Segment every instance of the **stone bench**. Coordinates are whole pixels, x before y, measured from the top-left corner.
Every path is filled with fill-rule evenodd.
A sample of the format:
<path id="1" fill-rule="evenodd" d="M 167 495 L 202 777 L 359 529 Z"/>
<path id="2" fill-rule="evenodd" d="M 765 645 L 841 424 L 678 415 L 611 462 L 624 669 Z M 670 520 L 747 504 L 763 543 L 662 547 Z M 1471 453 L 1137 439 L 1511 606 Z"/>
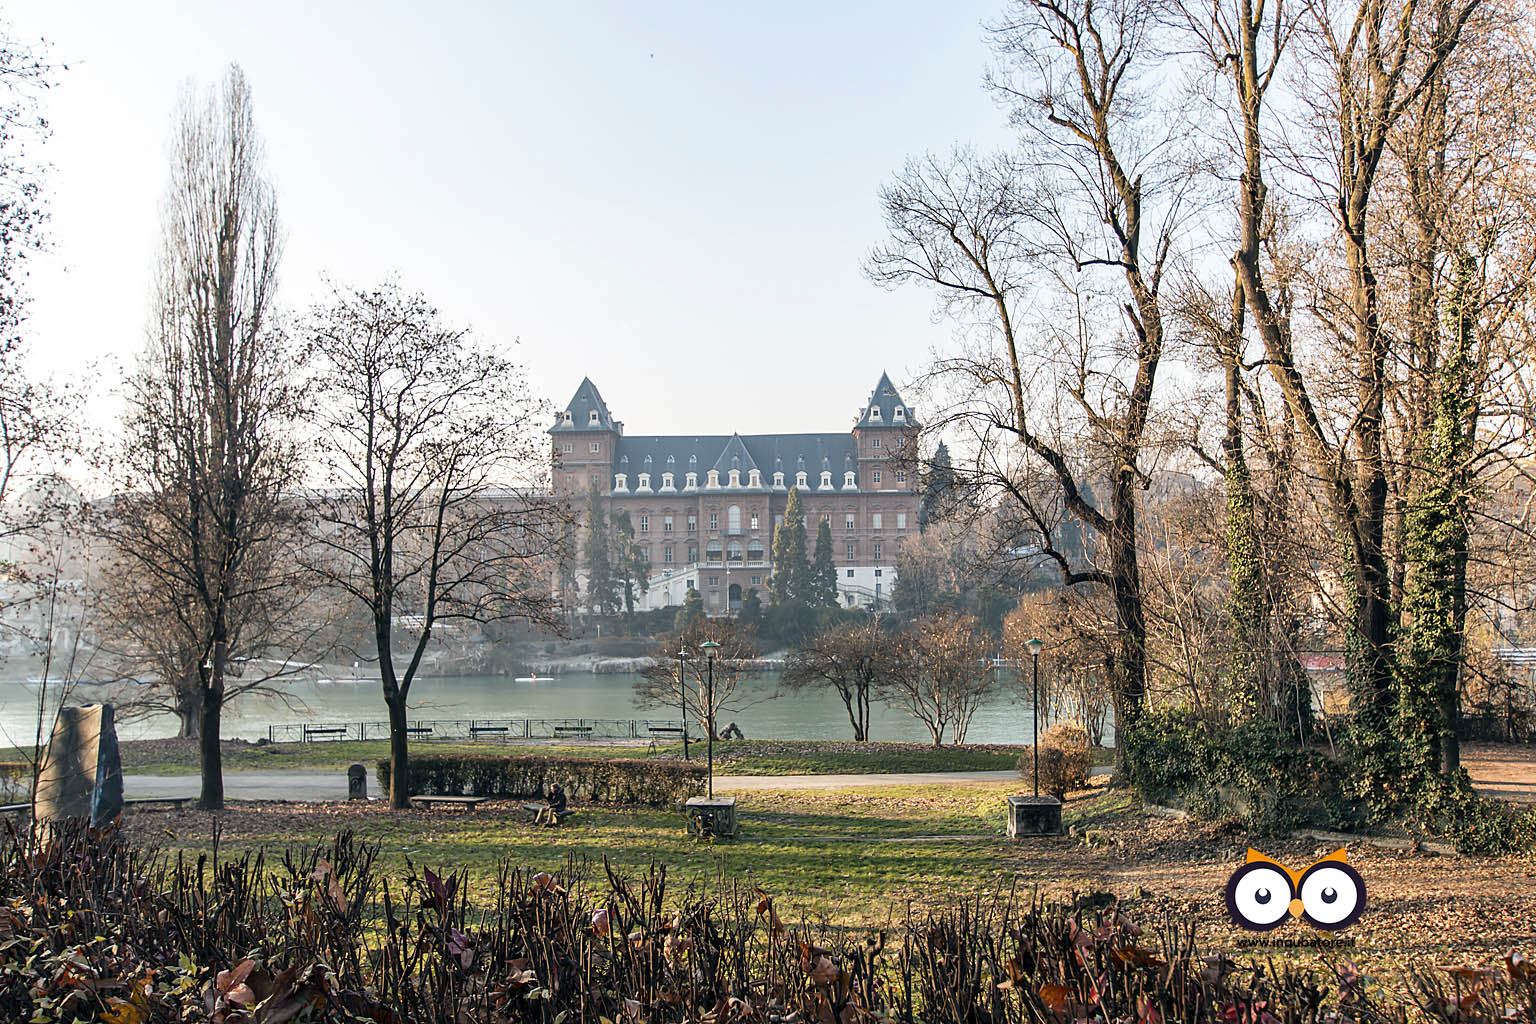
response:
<path id="1" fill-rule="evenodd" d="M 418 795 L 410 797 L 410 801 L 413 806 L 424 808 L 430 808 L 436 806 L 462 807 L 467 812 L 471 812 L 477 809 L 479 805 L 489 799 L 488 797 L 472 796 L 432 795 Z"/>

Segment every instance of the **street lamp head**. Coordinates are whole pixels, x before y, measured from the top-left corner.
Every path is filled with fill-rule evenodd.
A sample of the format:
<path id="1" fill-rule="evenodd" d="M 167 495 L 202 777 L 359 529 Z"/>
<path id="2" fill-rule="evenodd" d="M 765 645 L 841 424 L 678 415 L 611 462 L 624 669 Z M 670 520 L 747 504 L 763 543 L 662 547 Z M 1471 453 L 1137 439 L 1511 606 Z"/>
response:
<path id="1" fill-rule="evenodd" d="M 722 645 L 712 640 L 708 640 L 700 644 L 701 649 L 705 650 L 712 654 Z"/>
<path id="2" fill-rule="evenodd" d="M 1040 654 L 1044 645 L 1043 641 L 1037 638 L 1033 638 L 1026 642 L 1025 646 L 1029 654 L 1033 657 L 1037 658 Z"/>
<path id="3" fill-rule="evenodd" d="M 685 660 L 688 656 L 688 652 L 686 646 L 680 646 L 680 648 L 676 655 L 679 660 Z"/>

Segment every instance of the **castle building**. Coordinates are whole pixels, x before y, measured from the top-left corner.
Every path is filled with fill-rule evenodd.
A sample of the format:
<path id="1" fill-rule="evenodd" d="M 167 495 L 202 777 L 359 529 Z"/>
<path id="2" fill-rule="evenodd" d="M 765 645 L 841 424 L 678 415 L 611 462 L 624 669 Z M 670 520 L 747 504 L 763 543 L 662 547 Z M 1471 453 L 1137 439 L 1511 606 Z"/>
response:
<path id="1" fill-rule="evenodd" d="M 807 556 L 813 556 L 820 520 L 830 521 L 840 605 L 874 608 L 890 602 L 897 545 L 917 533 L 920 498 L 913 468 L 900 457 L 919 424 L 884 373 L 848 432 L 661 436 L 626 434 L 589 378 L 584 379 L 550 431 L 553 441 L 552 477 L 555 490 L 584 510 L 583 500 L 594 484 L 608 502 L 608 512 L 627 511 L 650 567 L 650 586 L 635 607 L 648 610 L 682 603 L 689 589 L 699 589 L 709 615 L 732 614 L 753 588 L 767 604 L 774 531 L 782 521 L 791 488 L 798 488 L 806 520 Z M 578 556 L 576 576 L 582 593 L 586 594 L 583 559 Z"/>

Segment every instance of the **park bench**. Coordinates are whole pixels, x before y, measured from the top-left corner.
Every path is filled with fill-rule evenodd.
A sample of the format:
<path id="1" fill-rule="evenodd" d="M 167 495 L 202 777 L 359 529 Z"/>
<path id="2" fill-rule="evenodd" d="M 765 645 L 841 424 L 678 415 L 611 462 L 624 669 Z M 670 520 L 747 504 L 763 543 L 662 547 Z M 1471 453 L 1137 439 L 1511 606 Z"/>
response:
<path id="1" fill-rule="evenodd" d="M 324 738 L 328 737 L 343 738 L 347 735 L 348 730 L 345 726 L 329 727 L 316 727 L 304 726 L 302 730 L 303 742 L 309 742 L 317 737 Z"/>
<path id="2" fill-rule="evenodd" d="M 174 809 L 179 810 L 194 798 L 188 797 L 142 797 L 124 799 L 124 803 L 127 807 L 160 804 L 168 804 Z"/>
<path id="3" fill-rule="evenodd" d="M 414 726 L 407 726 L 406 733 L 411 736 L 419 736 L 430 735 L 433 731 L 432 726 L 418 725 Z"/>
<path id="4" fill-rule="evenodd" d="M 410 803 L 415 807 L 430 808 L 436 806 L 455 806 L 462 807 L 467 812 L 473 811 L 482 803 L 486 801 L 488 797 L 470 796 L 436 795 L 419 795 L 411 797 Z"/>
<path id="5" fill-rule="evenodd" d="M 682 727 L 678 726 L 648 726 L 648 732 L 652 735 L 663 734 L 681 737 L 684 731 Z"/>
<path id="6" fill-rule="evenodd" d="M 524 803 L 522 807 L 527 820 L 531 822 L 537 819 L 539 812 L 545 809 L 547 805 L 543 803 Z M 558 823 L 563 825 L 570 817 L 576 813 L 575 809 L 568 807 L 565 811 L 559 812 L 557 816 Z"/>
<path id="7" fill-rule="evenodd" d="M 506 725 L 494 726 L 492 725 L 472 725 L 470 731 L 473 737 L 483 734 L 507 734 L 510 728 Z"/>
<path id="8" fill-rule="evenodd" d="M 594 728 L 590 726 L 560 726 L 556 725 L 553 730 L 555 738 L 574 737 L 590 738 Z"/>

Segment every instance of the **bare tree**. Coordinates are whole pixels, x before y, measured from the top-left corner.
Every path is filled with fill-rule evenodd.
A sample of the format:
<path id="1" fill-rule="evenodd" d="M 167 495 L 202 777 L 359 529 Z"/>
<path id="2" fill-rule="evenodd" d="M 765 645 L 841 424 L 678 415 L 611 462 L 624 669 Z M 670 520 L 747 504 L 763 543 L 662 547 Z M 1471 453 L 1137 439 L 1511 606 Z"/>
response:
<path id="1" fill-rule="evenodd" d="M 751 626 L 733 618 L 707 618 L 702 616 L 688 621 L 680 631 L 665 638 L 652 654 L 653 663 L 634 683 L 634 700 L 642 707 L 687 709 L 688 717 L 699 726 L 705 736 L 717 735 L 721 713 L 737 713 L 752 705 L 742 690 L 742 684 L 758 676 L 756 636 Z M 712 667 L 704 643 L 717 642 Z M 686 652 L 679 666 L 678 652 Z"/>
<path id="2" fill-rule="evenodd" d="M 855 741 L 862 742 L 869 740 L 871 699 L 890 666 L 890 653 L 894 640 L 883 631 L 879 616 L 873 616 L 864 622 L 848 624 L 811 635 L 790 656 L 781 677 L 781 685 L 792 692 L 813 688 L 831 687 L 837 693 L 847 712 Z"/>
<path id="3" fill-rule="evenodd" d="M 262 172 L 262 145 L 254 122 L 249 85 L 238 67 L 231 67 L 216 91 L 185 91 L 173 120 L 170 181 L 163 207 L 163 249 L 148 345 L 129 387 L 122 451 L 123 491 L 104 511 L 101 527 L 122 563 L 115 581 L 142 596 L 158 625 L 156 649 L 173 654 L 178 684 L 196 690 L 199 722 L 202 809 L 224 806 L 219 727 L 234 659 L 252 649 L 258 608 L 292 583 L 280 567 L 288 516 L 282 497 L 298 471 L 297 451 L 288 432 L 293 397 L 287 386 L 292 361 L 274 320 L 276 278 L 282 245 L 273 190 Z"/>
<path id="4" fill-rule="evenodd" d="M 548 490 L 546 451 L 537 428 L 540 413 L 519 370 L 505 358 L 474 343 L 465 330 L 446 326 L 424 298 L 389 282 L 370 290 L 337 289 L 330 303 L 314 310 L 306 328 L 311 356 L 314 441 L 324 468 L 323 486 L 307 502 L 314 531 L 303 558 L 320 583 L 365 608 L 372 626 L 366 658 L 377 660 L 391 733 L 391 801 L 395 808 L 409 807 L 407 721 L 410 695 L 435 631 L 464 624 L 523 619 L 558 629 L 563 620 L 549 590 L 572 515 Z"/>
<path id="5" fill-rule="evenodd" d="M 892 657 L 879 691 L 880 700 L 901 708 L 925 726 L 935 747 L 942 746 L 947 732 L 955 744 L 963 744 L 973 715 L 998 684 L 986 657 L 990 647 L 975 617 L 943 610 L 910 626 L 893 647 Z"/>
<path id="6" fill-rule="evenodd" d="M 968 152 L 911 162 L 881 194 L 891 239 L 868 259 L 870 276 L 885 285 L 913 281 L 929 286 L 961 322 L 981 324 L 973 350 L 935 362 L 929 385 L 950 388 L 954 400 L 928 427 L 948 433 L 957 450 L 956 473 L 987 492 L 1004 495 L 1023 533 L 1013 545 L 1032 541 L 1056 565 L 1065 584 L 1103 586 L 1113 596 L 1118 642 L 1113 674 L 1118 728 L 1132 728 L 1143 706 L 1146 683 L 1146 618 L 1137 551 L 1137 491 L 1147 483 L 1147 434 L 1165 337 L 1162 291 L 1193 182 L 1192 165 L 1179 151 L 1185 136 L 1177 103 L 1151 85 L 1160 66 L 1156 4 L 1146 0 L 1100 3 L 1017 0 L 993 35 L 1006 69 L 991 82 L 1022 134 L 1017 157 L 980 158 Z M 1059 544 L 1060 529 L 1068 519 L 1092 535 L 1096 559 L 1073 558 Z M 1161 107 L 1158 128 L 1144 114 L 1154 101 Z"/>

